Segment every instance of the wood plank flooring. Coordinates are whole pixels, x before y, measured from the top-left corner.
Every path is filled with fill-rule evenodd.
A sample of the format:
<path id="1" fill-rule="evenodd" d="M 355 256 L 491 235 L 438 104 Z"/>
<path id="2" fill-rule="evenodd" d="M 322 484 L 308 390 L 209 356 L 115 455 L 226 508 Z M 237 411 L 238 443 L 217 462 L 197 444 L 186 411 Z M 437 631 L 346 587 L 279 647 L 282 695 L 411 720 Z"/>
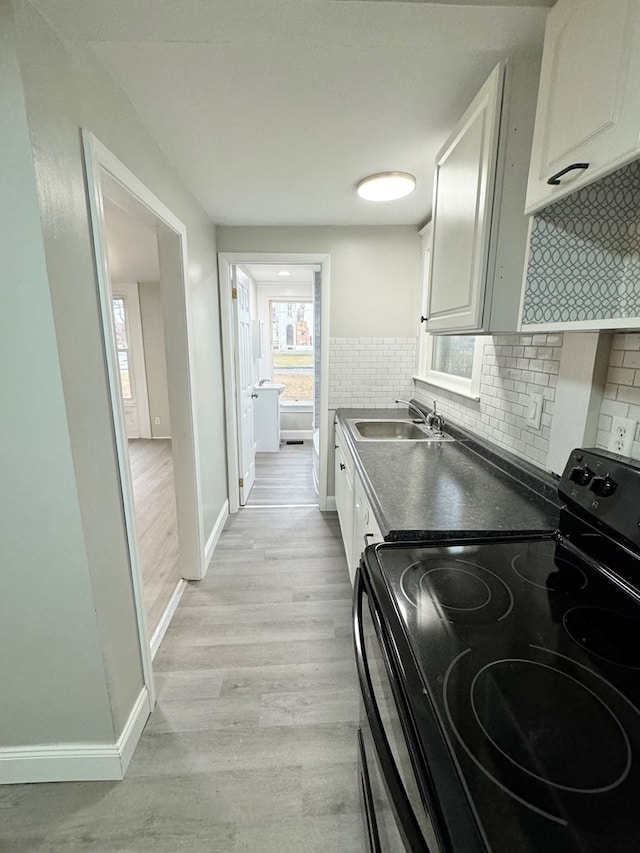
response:
<path id="1" fill-rule="evenodd" d="M 143 582 L 143 590 L 148 633 L 151 638 L 181 577 L 173 464 L 170 439 L 135 439 L 128 442 L 130 464 L 134 491 L 136 530 Z"/>
<path id="2" fill-rule="evenodd" d="M 365 853 L 358 797 L 356 738 L 359 702 L 351 636 L 351 592 L 336 513 L 321 514 L 316 507 L 288 508 L 246 507 L 228 520 L 205 580 L 189 584 L 155 660 L 158 704 L 144 731 L 124 782 L 22 785 L 0 788 L 0 850 L 15 853 L 178 853 Z"/>
<path id="3" fill-rule="evenodd" d="M 255 482 L 248 499 L 247 506 L 270 505 L 318 505 L 318 496 L 313 485 L 312 464 L 312 444 L 309 440 L 302 445 L 292 445 L 282 444 L 278 453 L 256 453 L 256 473 Z"/>

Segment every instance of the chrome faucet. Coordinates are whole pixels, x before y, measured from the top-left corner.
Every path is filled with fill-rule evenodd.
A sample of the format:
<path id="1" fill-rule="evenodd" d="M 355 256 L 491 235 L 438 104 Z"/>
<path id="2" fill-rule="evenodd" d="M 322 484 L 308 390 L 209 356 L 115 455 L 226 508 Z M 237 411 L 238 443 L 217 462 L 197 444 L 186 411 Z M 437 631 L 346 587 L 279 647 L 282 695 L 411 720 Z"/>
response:
<path id="1" fill-rule="evenodd" d="M 438 433 L 442 434 L 445 422 L 443 416 L 437 412 L 437 404 L 435 399 L 433 402 L 433 410 L 426 417 L 426 422 L 429 428 Z"/>
<path id="2" fill-rule="evenodd" d="M 267 378 L 262 378 L 264 379 L 259 380 L 258 385 L 261 386 L 270 382 L 271 381 Z"/>
<path id="3" fill-rule="evenodd" d="M 409 409 L 414 411 L 418 415 L 420 420 L 428 427 L 430 426 L 429 421 L 420 408 L 419 408 L 414 404 L 409 401 L 402 400 L 397 398 L 394 403 L 400 403 L 404 405 Z"/>

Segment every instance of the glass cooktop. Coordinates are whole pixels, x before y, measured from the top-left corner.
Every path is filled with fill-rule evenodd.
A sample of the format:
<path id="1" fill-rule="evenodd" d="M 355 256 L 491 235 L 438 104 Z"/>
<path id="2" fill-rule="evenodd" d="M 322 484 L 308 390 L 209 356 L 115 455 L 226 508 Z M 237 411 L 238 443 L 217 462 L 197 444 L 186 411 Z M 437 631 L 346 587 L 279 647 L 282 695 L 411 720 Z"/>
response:
<path id="1" fill-rule="evenodd" d="M 436 547 L 381 546 L 376 553 L 382 576 L 411 647 L 422 679 L 489 849 L 495 853 L 539 851 L 558 853 L 631 853 L 640 850 L 640 607 L 639 603 L 587 562 L 575 557 L 559 541 L 543 540 Z"/>

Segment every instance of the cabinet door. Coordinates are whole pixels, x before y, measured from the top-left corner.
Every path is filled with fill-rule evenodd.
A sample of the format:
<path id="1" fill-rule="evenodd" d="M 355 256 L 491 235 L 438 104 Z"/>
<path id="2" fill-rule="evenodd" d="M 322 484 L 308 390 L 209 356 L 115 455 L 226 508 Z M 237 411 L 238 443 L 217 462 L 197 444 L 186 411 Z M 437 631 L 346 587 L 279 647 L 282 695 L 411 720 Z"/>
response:
<path id="1" fill-rule="evenodd" d="M 355 568 L 353 558 L 354 489 L 352 475 L 336 431 L 335 470 L 335 494 L 336 504 L 350 577 L 352 584 L 355 574 Z"/>
<path id="2" fill-rule="evenodd" d="M 548 16 L 528 187 L 526 212 L 533 212 L 637 157 L 639 153 L 640 105 L 638 90 L 640 82 L 640 4 L 635 0 L 559 0 Z M 569 168 L 558 185 L 548 185 L 548 179 Z"/>
<path id="3" fill-rule="evenodd" d="M 356 567 L 362 552 L 367 545 L 384 541 L 364 489 L 360 478 L 357 474 L 355 479 L 354 496 L 353 547 L 353 562 Z"/>
<path id="4" fill-rule="evenodd" d="M 504 74 L 504 66 L 499 64 L 469 107 L 437 157 L 434 186 L 433 219 L 433 237 L 431 257 L 428 327 L 429 332 L 482 330 L 496 172 L 498 141 Z"/>

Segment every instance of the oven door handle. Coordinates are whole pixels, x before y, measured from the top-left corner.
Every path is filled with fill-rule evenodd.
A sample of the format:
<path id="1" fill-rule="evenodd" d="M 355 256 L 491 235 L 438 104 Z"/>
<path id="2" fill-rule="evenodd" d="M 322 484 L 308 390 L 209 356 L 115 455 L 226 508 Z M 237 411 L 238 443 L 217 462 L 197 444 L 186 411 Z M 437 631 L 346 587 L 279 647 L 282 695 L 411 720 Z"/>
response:
<path id="1" fill-rule="evenodd" d="M 401 780 L 384 728 L 376 702 L 367 660 L 362 614 L 365 583 L 362 573 L 362 567 L 357 567 L 354 585 L 353 621 L 356 663 L 362 699 L 377 757 L 380 764 L 385 785 L 394 807 L 405 842 L 413 853 L 430 853 L 430 849 L 425 841 Z"/>

